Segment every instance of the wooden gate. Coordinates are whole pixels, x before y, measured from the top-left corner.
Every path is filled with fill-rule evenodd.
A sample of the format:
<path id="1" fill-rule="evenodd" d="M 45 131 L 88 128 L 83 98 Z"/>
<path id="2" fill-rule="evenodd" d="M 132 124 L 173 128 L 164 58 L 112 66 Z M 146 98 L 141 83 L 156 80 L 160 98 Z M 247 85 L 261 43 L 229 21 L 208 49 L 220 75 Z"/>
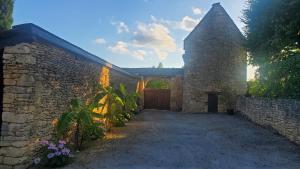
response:
<path id="1" fill-rule="evenodd" d="M 144 108 L 147 109 L 154 109 L 165 110 L 169 110 L 170 108 L 170 90 L 168 89 L 145 89 L 144 92 Z"/>

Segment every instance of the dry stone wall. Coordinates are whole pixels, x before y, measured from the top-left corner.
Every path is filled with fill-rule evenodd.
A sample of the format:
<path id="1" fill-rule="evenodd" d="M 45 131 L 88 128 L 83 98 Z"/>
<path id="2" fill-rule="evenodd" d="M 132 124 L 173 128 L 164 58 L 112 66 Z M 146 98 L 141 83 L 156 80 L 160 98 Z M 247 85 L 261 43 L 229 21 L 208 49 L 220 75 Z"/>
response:
<path id="1" fill-rule="evenodd" d="M 237 101 L 236 108 L 240 113 L 255 123 L 264 126 L 273 128 L 281 134 L 297 144 L 300 144 L 300 101 L 283 99 L 278 99 L 258 98 L 240 97 Z"/>
<path id="2" fill-rule="evenodd" d="M 126 85 L 129 91 L 136 91 L 136 86 L 139 78 L 111 69 L 111 65 L 102 65 L 86 58 L 46 43 L 31 42 L 33 43 L 23 43 L 13 46 L 4 47 L 3 62 L 3 74 L 4 78 L 3 99 L 2 123 L 0 145 L 0 169 L 6 169 L 25 168 L 31 163 L 32 159 L 39 149 L 37 142 L 41 139 L 49 139 L 52 137 L 53 129 L 56 120 L 67 108 L 71 99 L 76 97 L 85 98 L 89 97 L 92 93 L 94 84 L 100 81 L 109 82 L 116 84 L 122 83 Z"/>

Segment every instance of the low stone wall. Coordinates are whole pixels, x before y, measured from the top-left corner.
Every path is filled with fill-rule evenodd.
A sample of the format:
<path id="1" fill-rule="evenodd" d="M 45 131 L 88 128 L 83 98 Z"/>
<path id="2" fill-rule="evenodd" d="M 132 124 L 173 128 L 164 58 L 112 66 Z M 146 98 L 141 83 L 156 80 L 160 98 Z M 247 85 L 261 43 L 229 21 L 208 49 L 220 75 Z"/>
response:
<path id="1" fill-rule="evenodd" d="M 137 77 L 112 69 L 112 65 L 104 65 L 88 59 L 83 56 L 79 56 L 65 50 L 46 43 L 33 42 L 31 43 L 21 43 L 14 46 L 9 46 L 4 48 L 3 61 L 3 74 L 4 78 L 3 99 L 2 123 L 0 145 L 0 169 L 6 169 L 25 168 L 32 162 L 32 158 L 38 152 L 38 141 L 41 139 L 51 139 L 54 125 L 56 120 L 67 108 L 71 99 L 78 97 L 85 99 L 91 95 L 95 83 L 98 82 L 105 84 L 113 83 L 115 85 L 122 83 L 126 85 L 129 91 L 136 91 L 137 83 L 139 79 Z"/>
<path id="2" fill-rule="evenodd" d="M 237 102 L 236 108 L 240 113 L 248 118 L 252 121 L 262 126 L 271 127 L 277 131 L 282 135 L 286 137 L 295 143 L 300 144 L 300 101 L 283 99 L 278 99 L 258 98 L 240 97 Z"/>

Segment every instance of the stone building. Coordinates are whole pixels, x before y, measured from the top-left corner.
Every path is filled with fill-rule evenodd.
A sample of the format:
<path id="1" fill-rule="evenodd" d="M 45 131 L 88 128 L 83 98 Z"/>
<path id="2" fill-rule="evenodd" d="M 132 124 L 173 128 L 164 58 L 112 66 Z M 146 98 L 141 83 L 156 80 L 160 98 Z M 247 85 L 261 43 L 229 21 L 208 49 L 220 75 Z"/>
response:
<path id="1" fill-rule="evenodd" d="M 185 66 L 184 67 L 183 100 L 183 112 L 223 112 L 229 109 L 233 109 L 234 99 L 236 95 L 243 95 L 246 90 L 246 53 L 242 46 L 243 36 L 233 21 L 224 9 L 219 3 L 217 3 L 212 5 L 212 7 L 202 20 L 186 38 L 184 41 L 184 47 L 185 53 L 183 57 Z"/>

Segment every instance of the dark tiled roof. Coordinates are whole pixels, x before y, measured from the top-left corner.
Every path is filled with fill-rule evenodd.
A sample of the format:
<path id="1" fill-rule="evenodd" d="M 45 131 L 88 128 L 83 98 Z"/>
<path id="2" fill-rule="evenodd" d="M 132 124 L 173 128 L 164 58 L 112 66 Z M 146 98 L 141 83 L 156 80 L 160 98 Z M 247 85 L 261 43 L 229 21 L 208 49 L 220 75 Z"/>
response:
<path id="1" fill-rule="evenodd" d="M 126 71 L 133 74 L 143 76 L 160 76 L 167 77 L 179 75 L 183 75 L 183 69 L 181 68 L 122 68 Z"/>
<path id="2" fill-rule="evenodd" d="M 112 64 L 97 56 L 90 53 L 71 43 L 55 35 L 36 25 L 31 23 L 26 23 L 28 24 L 24 24 L 13 26 L 13 28 L 9 30 L 2 32 L 0 32 L 0 48 L 2 48 L 6 46 L 12 46 L 21 43 L 26 42 L 24 43 L 37 42 L 41 42 L 50 44 L 68 51 L 76 55 L 108 67 L 115 70 L 119 72 L 127 75 L 136 77 L 136 76 L 122 69 L 117 66 Z"/>

